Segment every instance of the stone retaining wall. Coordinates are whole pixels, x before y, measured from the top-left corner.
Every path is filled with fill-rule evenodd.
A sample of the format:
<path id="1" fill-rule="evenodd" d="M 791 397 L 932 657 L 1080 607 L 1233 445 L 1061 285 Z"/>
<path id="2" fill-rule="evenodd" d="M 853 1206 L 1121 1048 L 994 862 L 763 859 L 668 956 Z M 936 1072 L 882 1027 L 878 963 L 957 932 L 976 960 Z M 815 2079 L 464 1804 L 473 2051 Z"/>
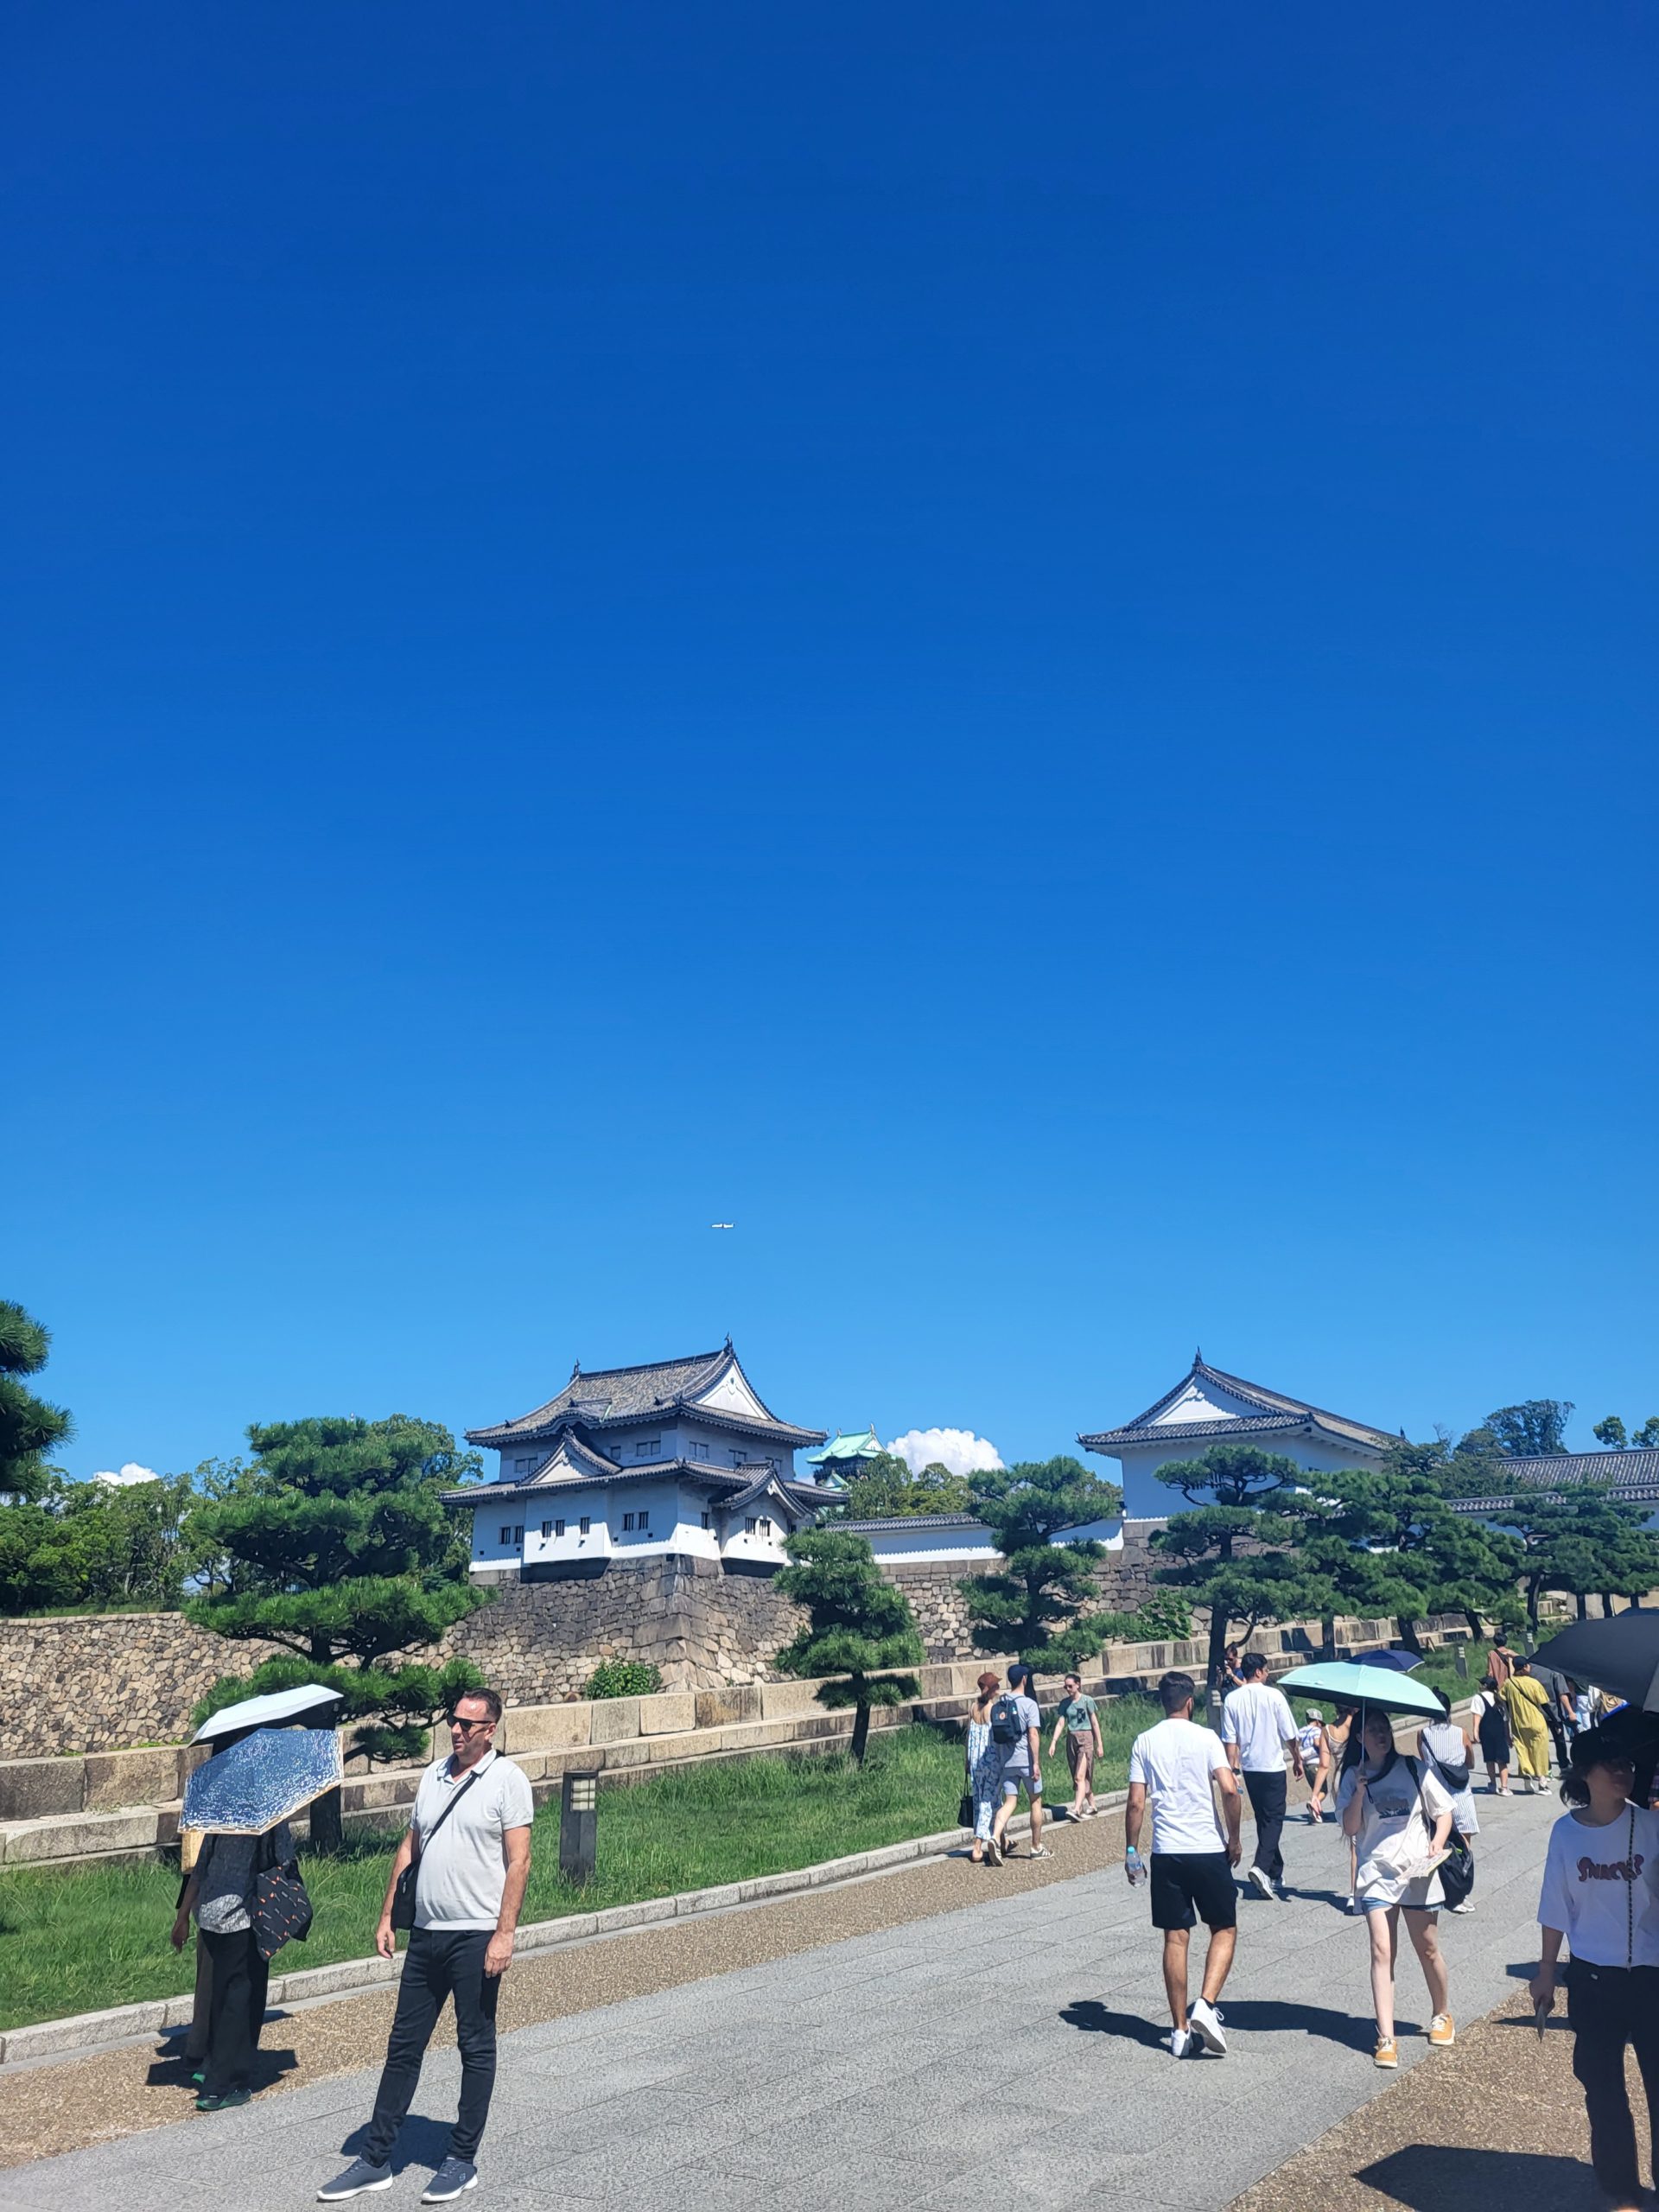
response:
<path id="1" fill-rule="evenodd" d="M 277 1647 L 228 1642 L 169 1613 L 125 1613 L 0 1621 L 0 1708 L 6 1715 L 7 1748 L 20 1756 L 41 1757 L 176 1742 L 189 1733 L 189 1714 L 207 1688 L 221 1675 L 247 1675 Z"/>

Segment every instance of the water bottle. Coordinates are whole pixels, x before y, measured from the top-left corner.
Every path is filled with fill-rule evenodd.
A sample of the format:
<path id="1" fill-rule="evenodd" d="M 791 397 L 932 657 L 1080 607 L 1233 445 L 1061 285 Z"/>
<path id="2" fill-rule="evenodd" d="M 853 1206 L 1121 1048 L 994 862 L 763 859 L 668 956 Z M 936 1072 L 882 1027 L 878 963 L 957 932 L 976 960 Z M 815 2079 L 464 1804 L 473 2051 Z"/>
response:
<path id="1" fill-rule="evenodd" d="M 1130 1885 L 1137 1885 L 1147 1878 L 1148 1871 L 1136 1847 L 1128 1847 L 1125 1856 L 1126 1871 Z"/>

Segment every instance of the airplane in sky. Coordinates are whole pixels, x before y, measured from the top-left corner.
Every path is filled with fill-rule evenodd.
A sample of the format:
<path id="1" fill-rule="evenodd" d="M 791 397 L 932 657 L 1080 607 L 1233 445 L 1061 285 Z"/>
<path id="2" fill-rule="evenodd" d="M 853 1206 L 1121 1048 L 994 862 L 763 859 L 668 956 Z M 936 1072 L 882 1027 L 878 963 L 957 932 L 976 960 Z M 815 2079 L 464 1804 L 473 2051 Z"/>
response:
<path id="1" fill-rule="evenodd" d="M 710 1224 L 711 1229 L 717 1230 L 729 1230 L 734 1229 L 735 1224 L 730 1221 L 721 1221 Z"/>

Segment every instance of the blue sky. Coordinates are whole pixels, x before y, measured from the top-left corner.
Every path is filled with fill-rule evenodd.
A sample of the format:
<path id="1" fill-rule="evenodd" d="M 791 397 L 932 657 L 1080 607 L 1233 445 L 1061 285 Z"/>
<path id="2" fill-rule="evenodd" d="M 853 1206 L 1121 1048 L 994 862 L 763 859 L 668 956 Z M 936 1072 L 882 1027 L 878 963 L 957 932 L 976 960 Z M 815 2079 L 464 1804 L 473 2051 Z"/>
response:
<path id="1" fill-rule="evenodd" d="M 1653 1352 L 1656 343 L 1652 12 L 1634 5 L 1241 10 L 1181 5 L 448 9 L 365 4 L 16 10 L 4 78 L 5 773 L 10 971 L 1 1282 L 55 1331 L 49 1385 L 79 1417 L 73 1471 L 232 1452 L 248 1421 L 325 1410 L 423 1412 L 459 1428 L 526 1409 L 569 1371 L 734 1341 L 775 1408 L 817 1426 L 969 1426 L 1014 1459 L 1139 1411 L 1192 1355 L 1414 1434 L 1536 1393 L 1639 1419 L 1659 1407 Z"/>

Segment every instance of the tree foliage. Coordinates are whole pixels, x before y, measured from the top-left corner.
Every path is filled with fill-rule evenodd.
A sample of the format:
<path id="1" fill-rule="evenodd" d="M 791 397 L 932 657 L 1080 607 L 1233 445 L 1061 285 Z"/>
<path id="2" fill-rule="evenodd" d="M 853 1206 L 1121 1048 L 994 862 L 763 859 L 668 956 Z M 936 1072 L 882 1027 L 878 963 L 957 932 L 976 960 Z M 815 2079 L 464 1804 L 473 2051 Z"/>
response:
<path id="1" fill-rule="evenodd" d="M 1592 1433 L 1605 1450 L 1643 1449 L 1659 1448 L 1659 1414 L 1652 1414 L 1630 1432 L 1619 1416 L 1614 1414 L 1594 1425 Z"/>
<path id="2" fill-rule="evenodd" d="M 1497 1451 L 1506 1457 L 1550 1456 L 1566 1452 L 1565 1431 L 1574 1408 L 1573 1402 L 1541 1397 L 1501 1408 L 1488 1414 L 1483 1427 L 1495 1440 Z"/>
<path id="3" fill-rule="evenodd" d="M 396 1414 L 384 1421 L 327 1416 L 250 1427 L 253 1462 L 225 1494 L 197 1509 L 196 1538 L 223 1569 L 214 1587 L 184 1607 L 195 1623 L 232 1639 L 270 1641 L 284 1647 L 305 1669 L 296 1675 L 289 1662 L 271 1661 L 235 1687 L 238 1696 L 314 1680 L 347 1691 L 345 1718 L 375 1717 L 379 1724 L 359 1740 L 371 1758 L 417 1757 L 423 1730 L 467 1680 L 416 1662 L 380 1663 L 434 1643 L 482 1599 L 468 1582 L 465 1541 L 439 1493 L 478 1466 L 477 1454 L 457 1452 L 451 1434 L 440 1426 Z"/>
<path id="4" fill-rule="evenodd" d="M 1004 1566 L 999 1572 L 965 1578 L 962 1583 L 976 1646 L 986 1652 L 1013 1651 L 1045 1671 L 1073 1666 L 1099 1651 L 1109 1633 L 1122 1633 L 1134 1618 L 1098 1610 L 1097 1568 L 1108 1554 L 1099 1541 L 1053 1541 L 1063 1532 L 1116 1516 L 1122 1511 L 1122 1491 L 1067 1455 L 1045 1461 L 1020 1463 L 1008 1469 L 977 1471 L 968 1478 L 973 1513 L 997 1535 Z"/>
<path id="5" fill-rule="evenodd" d="M 1418 1649 L 1417 1622 L 1433 1613 L 1462 1611 L 1476 1624 L 1484 1618 L 1510 1625 L 1518 1617 L 1516 1586 L 1521 1561 L 1514 1542 L 1476 1517 L 1455 1510 L 1444 1485 L 1447 1470 L 1458 1458 L 1443 1440 L 1392 1446 L 1380 1468 L 1319 1475 L 1301 1510 L 1301 1553 L 1311 1571 L 1331 1585 L 1339 1611 L 1392 1616 L 1402 1642 Z"/>
<path id="6" fill-rule="evenodd" d="M 1290 1549 L 1298 1533 L 1296 1520 L 1284 1510 L 1300 1499 L 1306 1476 L 1292 1459 L 1245 1444 L 1221 1444 L 1189 1460 L 1167 1462 L 1155 1471 L 1158 1480 L 1192 1501 L 1191 1510 L 1176 1513 L 1151 1541 L 1162 1563 L 1154 1570 L 1156 1581 L 1209 1613 L 1208 1677 L 1218 1681 L 1229 1630 L 1236 1622 L 1249 1630 L 1263 1623 L 1323 1613 L 1329 1610 L 1325 1586 Z"/>
<path id="7" fill-rule="evenodd" d="M 788 1675 L 829 1677 L 817 1692 L 818 1701 L 830 1709 L 854 1709 L 855 1718 L 850 1751 L 857 1764 L 865 1759 L 872 1708 L 891 1707 L 918 1694 L 919 1685 L 912 1675 L 890 1671 L 921 1665 L 926 1655 L 906 1597 L 879 1573 L 869 1542 L 861 1536 L 827 1528 L 797 1531 L 785 1545 L 790 1562 L 775 1578 L 774 1587 L 785 1597 L 806 1607 L 809 1621 L 791 1643 L 776 1654 L 774 1664 Z"/>
<path id="8" fill-rule="evenodd" d="M 970 1510 L 969 1483 L 936 1461 L 914 1473 L 902 1457 L 882 1452 L 868 1462 L 842 1493 L 840 1510 L 843 1518 L 853 1520 L 897 1518 L 918 1515 L 964 1513 Z"/>
<path id="9" fill-rule="evenodd" d="M 21 1378 L 37 1374 L 47 1365 L 50 1345 L 49 1332 L 15 1301 L 0 1300 L 0 1497 L 25 1501 L 39 1499 L 51 1473 L 47 1455 L 73 1437 L 73 1419 L 67 1411 L 35 1395 Z"/>
<path id="10" fill-rule="evenodd" d="M 1516 1497 L 1492 1518 L 1513 1534 L 1523 1556 L 1521 1570 L 1528 1623 L 1536 1635 L 1541 1597 L 1547 1589 L 1563 1592 L 1576 1598 L 1582 1618 L 1586 1596 L 1594 1591 L 1638 1599 L 1659 1585 L 1659 1541 L 1647 1532 L 1645 1509 L 1619 1501 L 1598 1485 L 1574 1496 Z"/>
<path id="11" fill-rule="evenodd" d="M 114 1485 L 97 1481 L 70 1481 L 54 1471 L 34 1501 L 0 1507 L 0 1612 L 15 1613 L 67 1607 L 151 1606 L 162 1611 L 177 1608 L 187 1584 L 201 1577 L 211 1565 L 198 1541 L 194 1518 L 203 1470 L 194 1475 L 162 1476 L 149 1481 Z"/>

